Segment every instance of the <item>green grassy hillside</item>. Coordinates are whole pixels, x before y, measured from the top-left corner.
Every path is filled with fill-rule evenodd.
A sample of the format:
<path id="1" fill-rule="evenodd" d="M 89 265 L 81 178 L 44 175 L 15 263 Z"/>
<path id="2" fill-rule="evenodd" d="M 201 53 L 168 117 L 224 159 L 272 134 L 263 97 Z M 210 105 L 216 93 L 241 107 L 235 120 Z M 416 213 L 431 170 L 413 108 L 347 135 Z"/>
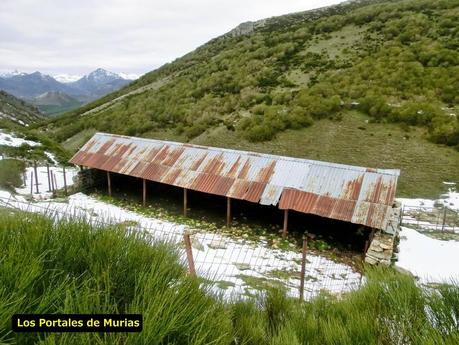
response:
<path id="1" fill-rule="evenodd" d="M 255 23 L 253 31 L 242 35 L 234 31 L 211 41 L 192 52 L 148 74 L 121 90 L 52 121 L 46 128 L 53 137 L 72 150 L 76 150 L 95 130 L 146 137 L 165 137 L 217 146 L 233 147 L 377 167 L 402 168 L 400 191 L 403 195 L 432 196 L 441 192 L 443 180 L 459 182 L 459 123 L 458 118 L 459 90 L 459 0 L 419 1 L 405 0 L 400 1 L 359 1 L 318 10 L 277 17 Z"/>
<path id="2" fill-rule="evenodd" d="M 39 122 L 43 120 L 43 116 L 39 113 L 38 109 L 22 100 L 19 99 L 5 92 L 0 90 L 0 128 L 19 127 L 23 127 Z"/>

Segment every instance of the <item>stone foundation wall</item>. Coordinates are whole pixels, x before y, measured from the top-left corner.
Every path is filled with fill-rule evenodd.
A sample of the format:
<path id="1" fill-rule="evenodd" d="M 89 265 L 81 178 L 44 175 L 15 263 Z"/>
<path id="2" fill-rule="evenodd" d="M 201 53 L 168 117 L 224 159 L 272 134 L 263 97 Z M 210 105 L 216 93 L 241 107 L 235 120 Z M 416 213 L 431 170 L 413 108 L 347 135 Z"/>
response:
<path id="1" fill-rule="evenodd" d="M 106 173 L 102 171 L 95 169 L 85 169 L 79 171 L 76 178 L 75 187 L 79 189 L 86 190 L 84 189 L 91 188 L 101 186 L 106 184 Z"/>
<path id="2" fill-rule="evenodd" d="M 380 265 L 389 266 L 391 263 L 391 259 L 393 254 L 394 248 L 394 241 L 395 237 L 393 235 L 380 232 L 376 232 L 374 236 L 367 251 L 365 258 L 365 262 L 372 265 Z"/>

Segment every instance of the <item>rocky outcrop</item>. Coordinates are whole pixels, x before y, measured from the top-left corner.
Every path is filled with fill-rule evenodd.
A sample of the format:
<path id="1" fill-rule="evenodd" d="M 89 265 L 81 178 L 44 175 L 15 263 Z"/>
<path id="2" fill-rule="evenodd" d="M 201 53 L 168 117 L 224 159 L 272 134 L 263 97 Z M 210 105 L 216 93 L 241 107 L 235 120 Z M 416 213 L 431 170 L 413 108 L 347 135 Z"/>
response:
<path id="1" fill-rule="evenodd" d="M 242 23 L 228 33 L 229 36 L 235 37 L 251 33 L 252 32 L 256 29 L 264 26 L 266 21 L 265 19 L 254 22 L 251 21 Z"/>

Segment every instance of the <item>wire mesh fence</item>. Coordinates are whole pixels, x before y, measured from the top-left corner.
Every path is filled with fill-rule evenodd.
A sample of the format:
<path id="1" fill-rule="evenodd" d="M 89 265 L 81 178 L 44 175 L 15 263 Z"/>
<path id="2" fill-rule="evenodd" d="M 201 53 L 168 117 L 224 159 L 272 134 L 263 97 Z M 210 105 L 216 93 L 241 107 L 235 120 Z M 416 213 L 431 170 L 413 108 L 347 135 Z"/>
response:
<path id="1" fill-rule="evenodd" d="M 402 210 L 402 215 L 401 224 L 404 226 L 415 228 L 419 230 L 432 231 L 438 231 L 459 232 L 459 212 L 446 206 L 438 207 L 412 206 L 404 206 Z"/>
<path id="2" fill-rule="evenodd" d="M 101 209 L 95 207 L 98 202 L 89 198 L 81 202 L 85 202 L 85 206 L 80 203 L 48 201 L 32 202 L 17 200 L 13 195 L 8 198 L 0 198 L 0 202 L 2 206 L 35 213 L 40 213 L 58 220 L 73 219 L 84 220 L 95 226 L 122 226 L 130 233 L 135 232 L 149 235 L 155 241 L 166 241 L 179 247 L 184 261 L 188 262 L 186 253 L 185 236 L 189 236 L 191 245 L 189 249 L 198 276 L 214 282 L 215 290 L 227 296 L 254 294 L 271 286 L 284 287 L 290 295 L 299 297 L 301 281 L 304 282 L 303 294 L 307 300 L 323 291 L 339 294 L 358 288 L 361 283 L 361 275 L 349 266 L 312 253 L 303 256 L 300 248 L 287 250 L 270 247 L 266 241 L 233 237 L 226 234 L 206 232 L 184 226 L 147 218 L 126 211 L 122 212 L 116 208 L 103 213 Z M 301 267 L 303 262 L 306 266 L 302 275 Z"/>
<path id="3" fill-rule="evenodd" d="M 202 279 L 211 283 L 213 290 L 227 298 L 253 295 L 263 291 L 272 286 L 284 288 L 290 296 L 309 299 L 324 291 L 333 294 L 341 294 L 359 288 L 362 282 L 362 275 L 350 265 L 331 259 L 308 250 L 307 241 L 302 246 L 293 246 L 286 249 L 277 248 L 267 238 L 230 233 L 230 229 L 226 231 L 210 231 L 148 217 L 112 204 L 100 201 L 83 193 L 74 194 L 65 199 L 51 199 L 53 190 L 51 181 L 47 185 L 48 179 L 61 174 L 61 178 L 56 178 L 54 191 L 64 188 L 64 175 L 72 170 L 55 167 L 49 169 L 41 167 L 30 167 L 28 173 L 36 173 L 40 177 L 37 181 L 32 176 L 19 191 L 25 196 L 0 196 L 0 206 L 33 213 L 39 213 L 57 220 L 78 220 L 88 222 L 94 226 L 112 226 L 123 227 L 127 233 L 141 234 L 152 241 L 165 241 L 177 247 L 184 262 Z M 67 175 L 65 186 L 74 177 Z"/>

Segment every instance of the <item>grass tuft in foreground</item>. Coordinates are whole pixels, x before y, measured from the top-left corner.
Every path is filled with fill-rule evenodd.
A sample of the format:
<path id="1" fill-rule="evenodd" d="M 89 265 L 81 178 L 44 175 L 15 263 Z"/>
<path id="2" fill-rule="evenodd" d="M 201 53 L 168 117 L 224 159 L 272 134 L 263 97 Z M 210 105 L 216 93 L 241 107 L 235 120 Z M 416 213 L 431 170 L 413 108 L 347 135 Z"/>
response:
<path id="1" fill-rule="evenodd" d="M 122 226 L 98 228 L 81 221 L 51 220 L 42 216 L 0 209 L 0 344 L 244 344 L 248 345 L 349 344 L 459 344 L 459 283 L 427 287 L 421 286 L 411 277 L 402 275 L 390 269 L 374 269 L 367 272 L 367 282 L 360 290 L 341 296 L 331 296 L 325 293 L 312 301 L 303 303 L 286 297 L 281 289 L 269 291 L 252 298 L 222 302 L 188 276 L 175 247 L 169 244 L 154 242 L 141 235 L 127 234 Z M 130 334 L 91 333 L 15 334 L 11 332 L 11 316 L 16 313 L 142 313 L 144 318 L 143 332 Z"/>
<path id="2" fill-rule="evenodd" d="M 230 322 L 222 306 L 200 289 L 196 281 L 188 277 L 175 248 L 165 243 L 149 243 L 148 239 L 137 235 L 127 235 L 122 228 L 95 228 L 82 221 L 54 221 L 41 216 L 0 210 L 0 344 L 158 344 L 162 343 L 185 344 L 229 344 Z M 129 334 L 67 333 L 59 334 L 11 333 L 11 316 L 16 313 L 142 313 L 144 317 L 143 332 Z"/>

